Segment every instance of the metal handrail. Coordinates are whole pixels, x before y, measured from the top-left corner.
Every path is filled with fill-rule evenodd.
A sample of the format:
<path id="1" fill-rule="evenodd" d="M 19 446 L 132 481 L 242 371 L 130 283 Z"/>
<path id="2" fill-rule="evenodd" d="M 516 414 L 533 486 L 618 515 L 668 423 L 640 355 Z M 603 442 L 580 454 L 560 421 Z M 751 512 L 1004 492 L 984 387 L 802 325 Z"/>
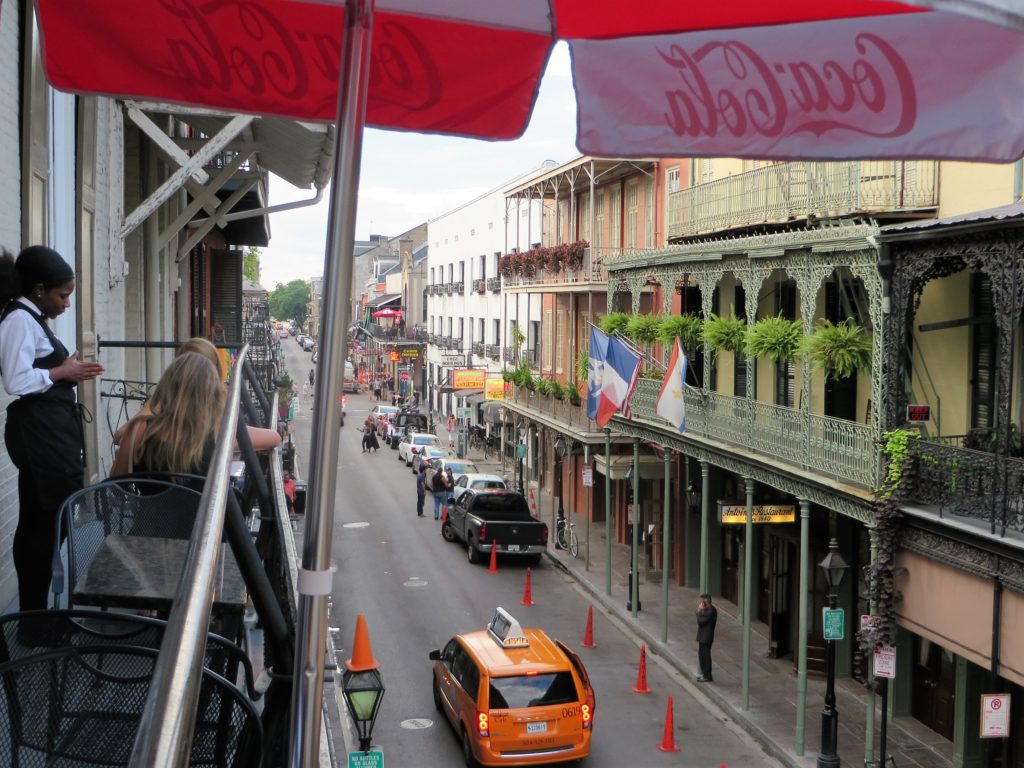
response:
<path id="1" fill-rule="evenodd" d="M 129 763 L 130 768 L 175 768 L 188 765 L 198 704 L 206 637 L 212 608 L 215 578 L 219 567 L 228 493 L 230 493 L 230 465 L 240 406 L 241 367 L 250 349 L 247 343 L 241 350 L 233 368 L 225 407 L 208 476 L 203 488 L 199 512 L 189 546 Z"/>

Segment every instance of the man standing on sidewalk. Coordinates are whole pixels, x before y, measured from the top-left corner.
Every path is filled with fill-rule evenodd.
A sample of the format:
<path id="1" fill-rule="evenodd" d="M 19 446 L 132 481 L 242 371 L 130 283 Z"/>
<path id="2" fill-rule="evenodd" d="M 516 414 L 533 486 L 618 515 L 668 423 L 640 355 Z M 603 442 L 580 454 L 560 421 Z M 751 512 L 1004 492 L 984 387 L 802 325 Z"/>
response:
<path id="1" fill-rule="evenodd" d="M 711 652 L 717 620 L 717 609 L 713 606 L 711 596 L 703 593 L 699 598 L 698 609 L 696 614 L 698 629 L 697 628 L 698 655 L 700 670 L 700 675 L 695 679 L 699 682 L 713 682 Z"/>
<path id="2" fill-rule="evenodd" d="M 424 516 L 424 508 L 426 488 L 425 484 L 426 480 L 425 471 L 425 465 L 421 463 L 416 479 L 417 509 L 417 516 Z"/>

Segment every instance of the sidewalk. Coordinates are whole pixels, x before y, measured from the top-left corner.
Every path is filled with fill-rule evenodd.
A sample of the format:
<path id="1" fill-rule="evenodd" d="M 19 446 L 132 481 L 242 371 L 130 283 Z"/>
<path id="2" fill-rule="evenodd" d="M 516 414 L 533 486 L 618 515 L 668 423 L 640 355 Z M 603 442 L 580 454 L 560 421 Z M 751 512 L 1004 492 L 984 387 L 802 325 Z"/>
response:
<path id="1" fill-rule="evenodd" d="M 629 546 L 612 542 L 612 595 L 605 594 L 606 547 L 603 523 L 589 527 L 590 565 L 586 566 L 587 525 L 578 519 L 576 531 L 580 541 L 579 558 L 553 548 L 553 537 L 547 554 L 549 563 L 573 577 L 594 603 L 616 617 L 646 644 L 649 652 L 658 655 L 692 682 L 697 696 L 705 696 L 727 713 L 783 765 L 799 768 L 815 768 L 825 687 L 824 677 L 808 676 L 805 723 L 805 755 L 795 754 L 796 702 L 796 670 L 793 658 L 771 659 L 764 656 L 769 628 L 762 622 L 753 621 L 751 644 L 750 710 L 742 711 L 742 620 L 736 605 L 715 595 L 719 616 L 713 652 L 714 683 L 695 683 L 698 672 L 695 614 L 698 590 L 669 583 L 668 610 L 668 642 L 661 642 L 662 582 L 639 582 L 641 610 L 635 622 L 626 607 Z M 888 724 L 887 751 L 899 768 L 951 768 L 953 745 L 911 717 L 897 717 Z M 866 688 L 852 678 L 836 680 L 837 708 L 839 712 L 839 754 L 842 766 L 865 766 Z M 471 450 L 468 455 L 482 472 L 501 474 L 500 459 L 485 460 L 481 451 Z M 551 496 L 542 491 L 540 500 L 541 518 L 550 524 Z M 876 698 L 874 761 L 878 760 L 880 701 Z"/>

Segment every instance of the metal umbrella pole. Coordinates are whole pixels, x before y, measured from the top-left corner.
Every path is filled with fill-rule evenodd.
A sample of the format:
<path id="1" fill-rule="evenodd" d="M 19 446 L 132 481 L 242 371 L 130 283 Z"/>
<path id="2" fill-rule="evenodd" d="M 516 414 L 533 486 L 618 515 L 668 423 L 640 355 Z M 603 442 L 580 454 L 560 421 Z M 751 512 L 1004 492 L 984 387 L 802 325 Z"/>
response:
<path id="1" fill-rule="evenodd" d="M 318 764 L 327 624 L 327 605 L 332 586 L 331 553 L 340 424 L 333 416 L 336 393 L 341 392 L 350 311 L 349 302 L 353 272 L 352 260 L 362 141 L 368 86 L 374 0 L 345 0 L 344 34 L 341 58 L 335 148 L 324 270 L 324 289 L 311 440 L 309 492 L 301 565 L 298 583 L 299 598 L 294 679 L 290 717 L 290 768 L 311 768 Z"/>

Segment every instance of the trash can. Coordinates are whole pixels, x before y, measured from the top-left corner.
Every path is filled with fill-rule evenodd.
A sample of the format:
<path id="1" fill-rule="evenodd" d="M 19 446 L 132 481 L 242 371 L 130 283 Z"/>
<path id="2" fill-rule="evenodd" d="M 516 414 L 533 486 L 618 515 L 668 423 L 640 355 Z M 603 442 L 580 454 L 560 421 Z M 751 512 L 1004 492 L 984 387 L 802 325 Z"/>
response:
<path id="1" fill-rule="evenodd" d="M 295 484 L 295 494 L 293 504 L 293 510 L 294 514 L 304 514 L 305 511 L 306 501 L 307 486 L 305 482 L 297 481 Z"/>

